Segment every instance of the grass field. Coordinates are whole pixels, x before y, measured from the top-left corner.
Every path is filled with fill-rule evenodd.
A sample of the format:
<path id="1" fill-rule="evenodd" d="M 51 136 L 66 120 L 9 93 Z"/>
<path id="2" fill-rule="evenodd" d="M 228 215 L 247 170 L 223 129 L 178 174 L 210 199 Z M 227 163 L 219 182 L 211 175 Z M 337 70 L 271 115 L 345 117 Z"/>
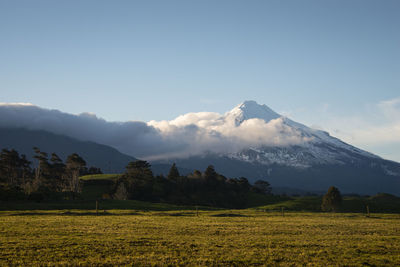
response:
<path id="1" fill-rule="evenodd" d="M 118 179 L 123 174 L 91 174 L 93 175 L 89 175 L 81 176 L 80 179 L 83 180 L 111 180 Z"/>
<path id="2" fill-rule="evenodd" d="M 64 264 L 81 265 L 245 265 L 350 265 L 354 266 L 361 265 L 396 266 L 400 265 L 400 214 L 374 214 L 368 218 L 363 214 L 287 213 L 283 217 L 280 213 L 270 212 L 263 212 L 250 210 L 227 210 L 199 211 L 198 217 L 195 210 L 154 211 L 112 210 L 98 216 L 91 210 L 21 211 L 0 211 L 0 265 L 60 265 Z"/>

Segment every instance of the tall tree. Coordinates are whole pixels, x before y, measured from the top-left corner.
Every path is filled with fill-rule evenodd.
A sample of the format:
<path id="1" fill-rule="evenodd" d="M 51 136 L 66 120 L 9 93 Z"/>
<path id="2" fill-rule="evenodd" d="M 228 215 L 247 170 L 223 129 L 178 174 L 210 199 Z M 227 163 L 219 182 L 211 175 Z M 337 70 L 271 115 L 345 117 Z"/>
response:
<path id="1" fill-rule="evenodd" d="M 0 155 L 0 170 L 3 182 L 8 183 L 6 184 L 12 185 L 15 183 L 14 180 L 16 166 L 16 161 L 15 154 L 11 151 L 7 149 L 3 149 Z"/>
<path id="2" fill-rule="evenodd" d="M 129 196 L 129 194 L 127 190 L 124 182 L 121 181 L 117 184 L 115 192 L 113 196 L 114 199 L 121 200 L 127 200 Z"/>
<path id="3" fill-rule="evenodd" d="M 254 184 L 254 188 L 256 192 L 261 193 L 267 195 L 271 194 L 271 187 L 269 183 L 269 182 L 262 180 L 257 180 Z"/>
<path id="4" fill-rule="evenodd" d="M 34 187 L 35 187 L 34 191 L 38 190 L 41 185 L 46 183 L 46 179 L 48 174 L 49 174 L 50 166 L 48 162 L 48 154 L 45 152 L 40 151 L 40 149 L 36 147 L 33 148 L 36 154 L 34 158 L 38 161 L 37 166 L 35 169 L 35 176 Z"/>
<path id="5" fill-rule="evenodd" d="M 3 149 L 0 154 L 0 176 L 3 182 L 7 183 L 11 186 L 21 186 L 24 181 L 24 176 L 29 175 L 29 166 L 30 162 L 26 159 L 25 155 L 20 155 L 16 150 L 12 149 L 11 150 Z"/>
<path id="6" fill-rule="evenodd" d="M 192 175 L 193 177 L 194 178 L 198 178 L 196 179 L 202 178 L 202 174 L 201 171 L 197 170 L 194 170 Z"/>
<path id="7" fill-rule="evenodd" d="M 175 180 L 176 181 L 180 176 L 180 175 L 175 163 L 173 163 L 168 174 L 167 178 L 171 180 Z"/>
<path id="8" fill-rule="evenodd" d="M 20 162 L 19 165 L 21 169 L 21 176 L 22 180 L 21 182 L 21 186 L 24 190 L 26 194 L 29 194 L 33 180 L 31 165 L 31 162 L 27 160 L 26 156 L 23 154 L 22 154 L 19 161 Z"/>
<path id="9" fill-rule="evenodd" d="M 120 177 L 116 183 L 118 186 L 115 191 L 119 190 L 120 184 L 123 183 L 125 188 L 128 193 L 130 199 L 150 199 L 152 194 L 152 188 L 154 180 L 153 174 L 151 169 L 151 165 L 146 161 L 140 160 L 136 160 L 138 161 L 130 162 L 126 167 L 126 172 Z"/>
<path id="10" fill-rule="evenodd" d="M 65 171 L 66 166 L 61 159 L 56 153 L 52 153 L 50 158 L 51 164 L 51 171 L 52 189 L 55 191 L 60 191 L 63 187 L 63 178 Z"/>
<path id="11" fill-rule="evenodd" d="M 205 181 L 208 186 L 215 186 L 217 183 L 217 178 L 218 174 L 215 170 L 214 166 L 213 165 L 209 165 L 205 171 L 204 173 L 204 177 Z"/>
<path id="12" fill-rule="evenodd" d="M 251 186 L 247 178 L 243 177 L 240 177 L 238 180 L 238 185 L 240 186 L 241 190 L 246 191 L 248 191 L 251 187 Z"/>
<path id="13" fill-rule="evenodd" d="M 340 192 L 339 189 L 333 186 L 331 186 L 323 197 L 321 208 L 324 211 L 328 211 L 337 212 L 342 202 L 342 197 Z"/>
<path id="14" fill-rule="evenodd" d="M 72 153 L 74 154 L 69 155 L 66 161 L 66 167 L 67 179 L 66 183 L 67 189 L 71 192 L 75 193 L 79 193 L 81 189 L 81 184 L 79 178 L 81 170 L 86 166 L 86 163 L 84 159 L 80 157 L 77 153 Z"/>
<path id="15" fill-rule="evenodd" d="M 140 160 L 136 160 L 138 161 L 131 162 L 127 165 L 126 170 L 126 174 L 131 177 L 137 179 L 151 179 L 153 178 L 153 174 L 151 169 L 151 165 L 146 161 Z"/>

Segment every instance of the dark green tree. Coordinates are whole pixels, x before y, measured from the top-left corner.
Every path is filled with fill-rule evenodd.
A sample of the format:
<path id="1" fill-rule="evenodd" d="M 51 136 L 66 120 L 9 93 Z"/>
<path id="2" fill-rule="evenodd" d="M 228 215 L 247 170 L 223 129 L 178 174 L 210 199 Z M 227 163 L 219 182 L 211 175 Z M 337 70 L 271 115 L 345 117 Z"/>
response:
<path id="1" fill-rule="evenodd" d="M 93 166 L 92 166 L 88 169 L 87 173 L 88 175 L 95 174 L 102 174 L 102 173 L 101 169 Z"/>
<path id="2" fill-rule="evenodd" d="M 124 186 L 128 194 L 128 199 L 135 199 L 150 200 L 152 197 L 152 191 L 154 179 L 150 164 L 146 161 L 140 160 L 136 160 L 138 161 L 130 162 L 126 167 L 126 172 L 120 177 L 116 183 L 117 187 L 115 191 L 118 190 L 118 187 L 121 187 L 120 183 L 124 183 Z"/>
<path id="3" fill-rule="evenodd" d="M 25 155 L 20 155 L 16 150 L 12 149 L 11 150 L 3 149 L 0 154 L 0 178 L 2 182 L 7 184 L 10 186 L 16 186 L 21 187 L 31 175 L 30 162 L 27 160 Z"/>
<path id="4" fill-rule="evenodd" d="M 36 147 L 33 148 L 36 154 L 34 157 L 37 161 L 37 167 L 35 168 L 35 172 L 34 191 L 38 190 L 40 186 L 46 185 L 48 176 L 50 172 L 50 165 L 48 161 L 48 154 L 45 152 L 40 151 L 40 149 Z"/>
<path id="5" fill-rule="evenodd" d="M 204 173 L 204 177 L 206 185 L 206 186 L 211 187 L 215 187 L 218 183 L 217 177 L 218 179 L 218 174 L 215 170 L 214 166 L 213 165 L 209 165 L 205 171 Z"/>
<path id="6" fill-rule="evenodd" d="M 129 177 L 141 179 L 149 179 L 153 178 L 153 174 L 151 169 L 151 165 L 146 161 L 140 160 L 136 160 L 138 161 L 130 162 L 126 167 L 126 173 Z"/>
<path id="7" fill-rule="evenodd" d="M 3 149 L 1 153 L 0 154 L 0 171 L 3 182 L 9 184 L 7 185 L 16 186 L 18 183 L 18 163 L 19 157 L 18 153 L 14 150 Z"/>
<path id="8" fill-rule="evenodd" d="M 168 174 L 167 178 L 171 180 L 175 180 L 176 181 L 180 176 L 180 175 L 175 163 L 173 163 Z"/>
<path id="9" fill-rule="evenodd" d="M 202 173 L 198 170 L 194 170 L 192 175 L 193 177 L 194 178 L 198 178 L 196 179 L 202 178 Z"/>
<path id="10" fill-rule="evenodd" d="M 26 157 L 24 154 L 22 154 L 19 161 L 19 166 L 21 174 L 21 179 L 20 186 L 24 191 L 27 196 L 31 191 L 31 187 L 33 180 L 33 173 L 31 167 L 31 163 Z"/>
<path id="11" fill-rule="evenodd" d="M 324 211 L 328 211 L 337 212 L 339 209 L 342 202 L 342 197 L 340 192 L 339 189 L 333 186 L 331 186 L 328 190 L 326 194 L 323 196 L 321 208 Z"/>
<path id="12" fill-rule="evenodd" d="M 270 183 L 264 180 L 257 180 L 254 184 L 254 188 L 257 193 L 261 193 L 266 195 L 270 195 L 271 193 L 271 188 Z"/>
<path id="13" fill-rule="evenodd" d="M 26 182 L 27 178 L 29 181 L 32 177 L 31 161 L 27 160 L 26 155 L 22 154 L 21 157 L 20 162 L 20 166 L 22 169 L 22 177 L 24 182 Z"/>
<path id="14" fill-rule="evenodd" d="M 205 169 L 204 175 L 206 179 L 216 179 L 217 175 L 217 171 L 216 173 L 214 166 L 213 165 L 209 165 L 206 170 Z"/>
<path id="15" fill-rule="evenodd" d="M 66 178 L 65 189 L 73 193 L 73 197 L 75 197 L 75 194 L 80 192 L 81 188 L 81 184 L 79 178 L 81 171 L 81 170 L 85 168 L 86 164 L 85 160 L 75 153 L 73 153 L 67 157 L 66 164 Z"/>
<path id="16" fill-rule="evenodd" d="M 51 189 L 54 191 L 58 191 L 62 190 L 63 186 L 63 180 L 66 166 L 56 153 L 52 153 L 50 160 L 51 162 L 51 176 L 52 184 Z"/>
<path id="17" fill-rule="evenodd" d="M 121 200 L 127 200 L 129 196 L 129 194 L 126 188 L 126 186 L 124 182 L 123 181 L 119 181 L 116 186 L 115 193 L 114 191 L 113 197 L 114 199 Z"/>

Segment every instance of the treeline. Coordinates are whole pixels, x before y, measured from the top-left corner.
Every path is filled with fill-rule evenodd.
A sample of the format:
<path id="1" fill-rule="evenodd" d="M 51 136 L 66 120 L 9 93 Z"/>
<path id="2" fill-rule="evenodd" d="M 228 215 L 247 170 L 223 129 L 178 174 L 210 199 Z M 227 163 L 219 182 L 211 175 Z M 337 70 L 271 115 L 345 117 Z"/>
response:
<path id="1" fill-rule="evenodd" d="M 93 167 L 87 168 L 85 160 L 76 153 L 69 155 L 64 163 L 58 155 L 53 152 L 50 156 L 36 147 L 34 147 L 36 166 L 32 168 L 32 163 L 27 159 L 25 155 L 21 155 L 15 150 L 3 149 L 0 154 L 0 200 L 21 199 L 39 200 L 58 198 L 69 198 L 75 199 L 80 193 L 82 188 L 82 184 L 79 177 L 86 174 L 96 174 L 101 173 L 101 169 Z"/>
<path id="2" fill-rule="evenodd" d="M 228 178 L 216 172 L 212 164 L 203 172 L 196 170 L 188 175 L 180 175 L 177 166 L 173 164 L 167 176 L 159 175 L 155 176 L 152 171 L 149 162 L 138 160 L 128 164 L 124 173 L 117 180 L 107 182 L 108 192 L 105 197 L 115 199 L 124 200 L 128 199 L 181 204 L 239 208 L 246 206 L 250 197 L 255 194 L 271 195 L 271 188 L 268 182 L 259 180 L 252 186 L 246 178 Z M 14 150 L 3 149 L 0 154 L 0 200 L 9 200 L 26 199 L 36 201 L 66 199 L 80 199 L 84 181 L 80 180 L 80 176 L 90 174 L 100 174 L 101 170 L 94 167 L 87 168 L 85 160 L 76 153 L 69 155 L 64 163 L 56 153 L 49 155 L 35 147 L 35 166 L 23 155 Z"/>
<path id="3" fill-rule="evenodd" d="M 245 177 L 237 178 L 228 178 L 216 172 L 212 165 L 208 166 L 206 170 L 202 172 L 195 170 L 192 174 L 185 176 L 180 175 L 178 170 L 175 164 L 172 165 L 168 175 L 165 177 L 162 175 L 154 176 L 149 162 L 139 160 L 134 162 L 129 163 L 124 174 L 118 178 L 113 187 L 111 195 L 114 199 L 135 199 L 139 200 L 163 202 L 178 204 L 199 205 L 239 208 L 247 205 L 248 199 L 251 193 L 262 194 L 271 194 L 271 188 L 268 182 L 259 180 L 252 186 Z"/>

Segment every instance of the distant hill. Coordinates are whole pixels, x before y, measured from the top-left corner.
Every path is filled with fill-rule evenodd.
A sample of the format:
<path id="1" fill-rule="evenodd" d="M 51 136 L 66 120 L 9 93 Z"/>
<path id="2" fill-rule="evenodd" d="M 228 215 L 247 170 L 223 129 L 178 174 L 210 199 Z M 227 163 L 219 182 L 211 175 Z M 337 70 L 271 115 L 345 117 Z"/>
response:
<path id="1" fill-rule="evenodd" d="M 33 147 L 36 146 L 41 150 L 50 154 L 54 152 L 64 160 L 72 153 L 77 153 L 84 158 L 88 166 L 100 167 L 104 173 L 118 173 L 123 172 L 128 162 L 136 160 L 135 158 L 121 153 L 117 150 L 108 146 L 99 144 L 92 142 L 81 141 L 65 136 L 59 135 L 44 131 L 38 130 L 29 130 L 18 128 L 0 128 L 0 148 L 15 149 L 21 154 L 24 154 L 32 161 L 34 154 Z"/>
<path id="2" fill-rule="evenodd" d="M 291 190 L 282 190 L 274 193 L 281 193 L 292 194 L 294 191 L 299 190 L 297 194 L 304 195 L 307 193 L 319 193 L 324 192 L 332 185 L 337 186 L 344 193 L 352 193 L 372 195 L 384 192 L 397 195 L 400 195 L 400 180 L 398 172 L 400 171 L 400 164 L 382 159 L 367 159 L 363 162 L 342 164 L 318 164 L 309 168 L 297 168 L 293 166 L 286 166 L 278 164 L 270 164 L 268 165 L 257 162 L 244 161 L 226 156 L 209 154 L 208 155 L 172 160 L 181 168 L 204 170 L 210 164 L 215 166 L 216 171 L 228 177 L 245 177 L 254 182 L 259 179 L 266 180 L 271 183 L 273 188 L 291 188 Z M 387 172 L 389 168 L 397 171 L 395 175 Z"/>
<path id="3" fill-rule="evenodd" d="M 47 152 L 49 155 L 54 152 L 65 161 L 68 155 L 73 153 L 77 153 L 85 159 L 88 167 L 92 166 L 99 167 L 105 173 L 123 173 L 127 164 L 131 161 L 137 160 L 136 158 L 122 153 L 116 149 L 109 146 L 87 141 L 82 141 L 69 137 L 40 130 L 29 130 L 21 128 L 0 128 L 0 149 L 4 148 L 17 150 L 20 154 L 24 154 L 35 164 L 33 147 L 37 147 L 42 151 Z M 152 164 L 152 169 L 155 175 L 163 174 L 167 175 L 172 164 Z M 193 170 L 182 168 L 178 168 L 181 174 L 188 174 Z"/>

